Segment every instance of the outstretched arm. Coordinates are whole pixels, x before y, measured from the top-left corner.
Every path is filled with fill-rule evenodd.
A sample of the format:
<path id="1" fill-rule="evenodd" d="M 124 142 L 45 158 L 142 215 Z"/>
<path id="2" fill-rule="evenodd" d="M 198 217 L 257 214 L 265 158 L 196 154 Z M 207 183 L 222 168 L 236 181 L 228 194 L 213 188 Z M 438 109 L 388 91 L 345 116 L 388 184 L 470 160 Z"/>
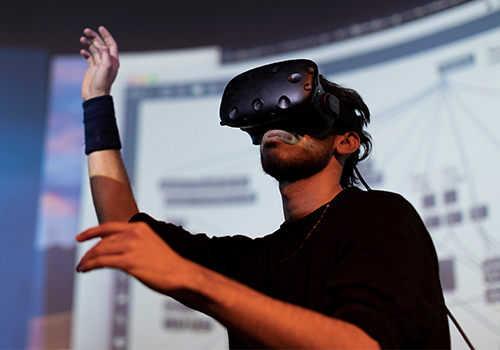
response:
<path id="1" fill-rule="evenodd" d="M 91 152 L 88 156 L 89 174 L 93 200 L 99 222 L 114 221 L 122 221 L 127 222 L 138 210 L 121 156 L 120 151 L 116 149 L 105 149 Z M 86 47 L 79 52 L 87 60 L 88 66 L 82 85 L 82 100 L 86 101 L 110 94 L 111 87 L 117 75 L 119 66 L 118 47 L 115 41 L 107 29 L 101 26 L 98 33 L 88 28 L 84 30 L 84 34 L 79 41 Z"/>
<path id="2" fill-rule="evenodd" d="M 257 348 L 300 349 L 380 349 L 379 344 L 365 332 L 356 325 L 301 307 L 269 297 L 250 288 L 182 257 L 174 251 L 146 224 L 142 222 L 126 224 L 110 222 L 88 230 L 77 236 L 79 242 L 99 237 L 104 238 L 80 260 L 77 270 L 83 272 L 105 267 L 118 268 L 135 277 L 152 289 L 186 302 L 218 320 L 228 328 L 239 335 Z"/>

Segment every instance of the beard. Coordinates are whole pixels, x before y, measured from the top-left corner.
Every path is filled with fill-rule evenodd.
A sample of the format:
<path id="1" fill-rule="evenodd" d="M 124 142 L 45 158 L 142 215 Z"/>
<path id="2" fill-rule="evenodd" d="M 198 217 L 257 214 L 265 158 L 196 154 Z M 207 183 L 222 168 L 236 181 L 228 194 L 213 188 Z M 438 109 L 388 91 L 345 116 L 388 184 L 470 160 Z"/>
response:
<path id="1" fill-rule="evenodd" d="M 261 150 L 261 164 L 264 172 L 276 179 L 279 183 L 286 182 L 294 182 L 308 178 L 322 171 L 329 163 L 333 155 L 330 147 L 321 147 L 315 143 L 310 143 L 306 145 L 308 147 L 301 147 L 295 146 L 292 152 L 286 152 L 280 149 L 279 145 L 275 143 L 270 143 L 263 146 Z"/>

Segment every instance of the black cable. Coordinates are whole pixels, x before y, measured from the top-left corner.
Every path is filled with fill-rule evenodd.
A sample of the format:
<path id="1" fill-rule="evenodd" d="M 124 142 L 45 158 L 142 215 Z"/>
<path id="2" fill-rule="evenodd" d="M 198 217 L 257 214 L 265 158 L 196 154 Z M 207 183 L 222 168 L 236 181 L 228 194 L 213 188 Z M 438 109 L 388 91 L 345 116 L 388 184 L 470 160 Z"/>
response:
<path id="1" fill-rule="evenodd" d="M 450 318 L 467 344 L 471 350 L 475 350 L 475 349 L 471 342 L 463 330 L 460 325 L 446 305 L 445 306 L 447 314 Z M 370 191 L 371 189 L 362 176 L 357 167 L 353 167 L 356 173 L 358 178 L 362 183 L 365 187 L 366 189 Z"/>
<path id="2" fill-rule="evenodd" d="M 358 178 L 362 183 L 366 189 L 370 191 L 371 189 L 364 179 L 356 166 L 355 165 L 354 169 Z"/>
<path id="3" fill-rule="evenodd" d="M 471 350 L 475 350 L 475 349 L 471 342 L 463 330 L 460 325 L 446 305 L 445 306 L 447 314 L 450 318 L 467 344 Z M 365 187 L 366 189 L 370 191 L 371 189 L 362 176 L 357 167 L 353 167 L 356 173 L 358 178 L 362 183 Z"/>
<path id="4" fill-rule="evenodd" d="M 452 314 L 450 310 L 449 310 L 447 306 L 445 306 L 448 315 L 453 322 L 456 327 L 460 333 L 471 350 L 475 350 L 474 346 L 472 344 L 467 336 L 461 327 L 458 322 Z"/>

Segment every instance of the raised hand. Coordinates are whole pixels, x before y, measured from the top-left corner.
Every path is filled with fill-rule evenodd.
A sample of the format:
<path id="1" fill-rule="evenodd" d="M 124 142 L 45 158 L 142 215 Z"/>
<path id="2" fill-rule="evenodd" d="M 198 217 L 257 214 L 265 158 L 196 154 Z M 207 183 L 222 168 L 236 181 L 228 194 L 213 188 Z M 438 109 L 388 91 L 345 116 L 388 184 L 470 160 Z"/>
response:
<path id="1" fill-rule="evenodd" d="M 117 75 L 119 66 L 118 50 L 118 46 L 113 37 L 105 27 L 101 26 L 98 29 L 98 33 L 87 27 L 84 31 L 84 35 L 80 38 L 80 42 L 86 47 L 79 52 L 88 61 L 88 68 L 85 74 L 82 86 L 82 99 L 85 101 L 91 98 L 110 94 L 111 87 Z"/>

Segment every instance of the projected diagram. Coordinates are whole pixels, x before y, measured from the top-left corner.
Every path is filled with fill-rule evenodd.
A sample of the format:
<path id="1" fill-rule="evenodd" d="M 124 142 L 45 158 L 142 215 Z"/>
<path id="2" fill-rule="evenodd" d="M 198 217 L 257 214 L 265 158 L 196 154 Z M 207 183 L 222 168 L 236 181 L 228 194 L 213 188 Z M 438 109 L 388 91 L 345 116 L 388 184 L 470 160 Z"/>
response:
<path id="1" fill-rule="evenodd" d="M 470 332 L 479 332 L 491 340 L 485 344 L 493 345 L 492 341 L 498 344 L 500 337 L 499 317 L 500 287 L 500 245 L 498 213 L 498 193 L 495 174 L 500 157 L 500 139 L 497 131 L 500 126 L 498 108 L 500 89 L 497 82 L 487 87 L 474 84 L 479 81 L 488 82 L 488 77 L 465 82 L 463 78 L 478 74 L 477 59 L 472 53 L 436 65 L 438 80 L 431 86 L 374 115 L 379 125 L 375 138 L 375 145 L 383 141 L 383 149 L 360 169 L 372 187 L 388 189 L 402 194 L 414 204 L 431 234 L 439 256 L 441 280 L 449 308 L 458 316 L 463 327 Z M 498 57 L 497 50 L 490 49 L 488 74 L 494 75 Z"/>

